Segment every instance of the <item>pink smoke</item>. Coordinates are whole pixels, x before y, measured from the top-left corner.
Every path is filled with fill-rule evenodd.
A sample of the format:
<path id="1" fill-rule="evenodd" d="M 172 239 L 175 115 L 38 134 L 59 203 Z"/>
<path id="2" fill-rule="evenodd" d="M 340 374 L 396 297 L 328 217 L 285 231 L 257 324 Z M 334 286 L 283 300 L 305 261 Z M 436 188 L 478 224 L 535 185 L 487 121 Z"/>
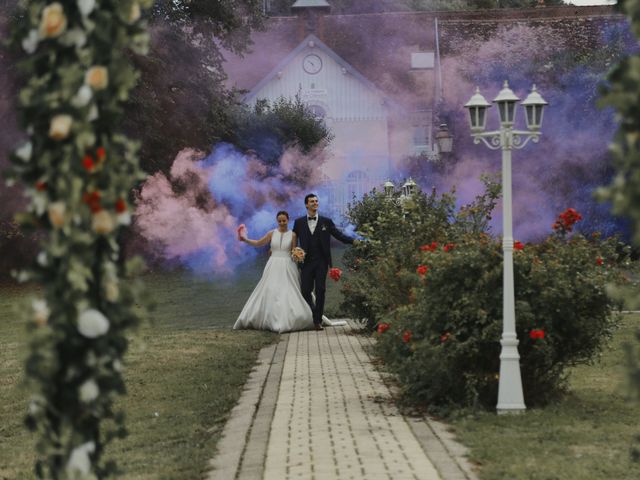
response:
<path id="1" fill-rule="evenodd" d="M 275 216 L 277 211 L 287 208 L 293 221 L 293 207 L 302 214 L 305 192 L 321 181 L 320 168 L 324 162 L 324 145 L 319 145 L 306 156 L 296 147 L 287 148 L 275 168 L 266 165 L 251 153 L 243 154 L 229 144 L 220 144 L 208 155 L 192 149 L 182 150 L 177 156 L 167 177 L 159 171 L 144 182 L 138 197 L 135 218 L 135 227 L 154 247 L 162 258 L 179 262 L 202 274 L 229 274 L 239 265 L 257 254 L 256 250 L 238 242 L 236 229 L 242 223 L 246 224 L 249 238 L 260 238 L 276 226 Z"/>

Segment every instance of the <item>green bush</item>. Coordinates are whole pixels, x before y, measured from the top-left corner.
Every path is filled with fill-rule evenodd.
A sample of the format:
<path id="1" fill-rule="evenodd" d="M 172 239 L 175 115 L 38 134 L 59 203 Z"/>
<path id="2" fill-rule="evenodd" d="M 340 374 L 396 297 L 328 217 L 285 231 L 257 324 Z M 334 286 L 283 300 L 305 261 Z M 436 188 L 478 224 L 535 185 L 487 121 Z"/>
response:
<path id="1" fill-rule="evenodd" d="M 469 211 L 488 216 L 496 195 L 494 191 L 481 196 L 471 205 L 423 230 L 416 228 L 422 246 L 416 246 L 411 236 L 393 229 L 377 228 L 389 237 L 385 245 L 386 253 L 376 252 L 376 259 L 362 260 L 346 280 L 343 291 L 351 316 L 372 316 L 377 327 L 376 351 L 400 381 L 407 400 L 443 411 L 452 407 L 469 406 L 494 407 L 497 396 L 502 315 L 502 242 L 489 236 L 477 222 L 468 223 Z M 597 234 L 588 238 L 578 235 L 569 237 L 570 229 L 558 229 L 541 243 L 524 245 L 517 241 L 514 256 L 516 320 L 524 395 L 528 406 L 544 404 L 562 392 L 568 366 L 593 361 L 615 327 L 614 302 L 606 294 L 605 286 L 613 280 L 627 252 L 615 239 L 601 240 Z M 374 228 L 372 245 L 358 250 L 383 248 Z M 444 211 L 452 205 L 450 195 L 436 206 Z M 434 197 L 417 194 L 418 202 Z M 398 224 L 398 218 L 390 217 L 390 225 Z M 430 230 L 435 234 L 430 239 L 423 236 Z"/>
<path id="2" fill-rule="evenodd" d="M 399 306 L 409 303 L 414 297 L 414 287 L 418 286 L 415 274 L 419 259 L 420 247 L 435 242 L 445 243 L 458 241 L 467 235 L 486 231 L 488 222 L 500 190 L 499 184 L 489 177 L 482 177 L 486 191 L 477 197 L 474 202 L 456 211 L 454 191 L 437 196 L 435 190 L 429 193 L 419 192 L 409 198 L 402 198 L 397 193 L 390 197 L 375 190 L 351 207 L 348 213 L 349 219 L 367 240 L 346 252 L 343 259 L 350 272 L 343 286 L 344 300 L 341 306 L 342 311 L 354 318 L 367 318 L 370 329 L 374 327 L 382 317 Z"/>

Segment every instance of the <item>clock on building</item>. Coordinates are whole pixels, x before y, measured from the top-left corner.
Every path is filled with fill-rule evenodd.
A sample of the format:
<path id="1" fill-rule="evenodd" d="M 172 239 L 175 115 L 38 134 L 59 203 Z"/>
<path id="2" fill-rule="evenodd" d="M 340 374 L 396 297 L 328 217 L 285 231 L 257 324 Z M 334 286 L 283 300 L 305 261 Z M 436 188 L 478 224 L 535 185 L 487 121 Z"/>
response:
<path id="1" fill-rule="evenodd" d="M 314 54 L 309 54 L 304 57 L 302 63 L 303 69 L 306 73 L 311 74 L 317 74 L 322 68 L 322 59 L 318 55 Z"/>

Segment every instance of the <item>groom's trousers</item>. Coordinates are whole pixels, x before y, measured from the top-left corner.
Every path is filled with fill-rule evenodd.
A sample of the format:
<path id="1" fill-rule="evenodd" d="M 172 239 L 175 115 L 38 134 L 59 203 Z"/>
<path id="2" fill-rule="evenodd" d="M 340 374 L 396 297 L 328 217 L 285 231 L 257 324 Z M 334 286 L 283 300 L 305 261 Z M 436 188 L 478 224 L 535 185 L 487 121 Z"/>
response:
<path id="1" fill-rule="evenodd" d="M 302 267 L 301 276 L 301 291 L 304 298 L 311 308 L 313 315 L 313 322 L 316 324 L 321 324 L 324 311 L 326 284 L 326 279 L 328 271 L 328 265 L 323 258 L 315 258 L 304 262 Z M 315 306 L 312 297 L 312 292 L 315 286 Z"/>

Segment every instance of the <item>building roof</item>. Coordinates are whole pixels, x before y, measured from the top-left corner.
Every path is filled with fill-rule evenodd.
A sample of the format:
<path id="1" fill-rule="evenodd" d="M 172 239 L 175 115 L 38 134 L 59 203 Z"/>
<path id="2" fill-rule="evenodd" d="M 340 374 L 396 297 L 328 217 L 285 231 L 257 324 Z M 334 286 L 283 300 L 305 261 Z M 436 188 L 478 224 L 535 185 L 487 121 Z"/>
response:
<path id="1" fill-rule="evenodd" d="M 377 93 L 386 100 L 393 107 L 397 109 L 401 109 L 400 105 L 396 104 L 382 92 L 374 84 L 338 55 L 316 36 L 310 33 L 302 42 L 285 57 L 257 84 L 256 84 L 244 98 L 244 101 L 251 100 L 260 90 L 283 70 L 302 50 L 306 49 L 310 42 L 313 42 L 314 47 L 322 51 L 332 59 L 346 71 L 351 76 L 367 88 Z"/>
<path id="2" fill-rule="evenodd" d="M 319 16 L 315 25 L 302 15 L 269 18 L 264 31 L 254 33 L 252 37 L 254 44 L 243 59 L 227 52 L 225 69 L 233 86 L 250 91 L 275 71 L 278 64 L 284 61 L 301 43 L 308 34 L 312 33 L 344 62 L 387 95 L 406 106 L 416 88 L 415 77 L 411 73 L 411 53 L 422 51 L 435 52 L 438 47 L 442 58 L 459 53 L 461 48 L 468 48 L 469 38 L 487 39 L 498 29 L 511 24 L 542 26 L 575 44 L 577 48 L 589 48 L 603 41 L 602 34 L 609 24 L 619 24 L 626 21 L 624 16 L 619 14 L 610 6 L 594 6 L 588 7 L 560 6 L 524 9 L 500 9 L 475 11 L 419 12 L 393 12 L 337 15 L 328 14 Z M 539 39 L 539 41 L 554 41 L 551 39 Z"/>

